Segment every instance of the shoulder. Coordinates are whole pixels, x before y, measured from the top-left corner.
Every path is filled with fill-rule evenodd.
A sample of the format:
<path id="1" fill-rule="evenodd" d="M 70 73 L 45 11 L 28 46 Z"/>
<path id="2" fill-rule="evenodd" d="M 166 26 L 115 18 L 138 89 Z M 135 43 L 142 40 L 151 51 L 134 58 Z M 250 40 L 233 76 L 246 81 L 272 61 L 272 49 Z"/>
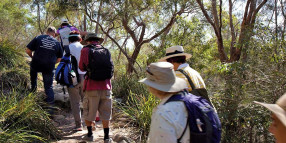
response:
<path id="1" fill-rule="evenodd" d="M 35 39 L 42 39 L 47 37 L 47 35 L 38 35 L 40 36 L 36 36 Z"/>
<path id="2" fill-rule="evenodd" d="M 74 26 L 69 26 L 69 27 L 71 30 L 72 31 L 80 31 Z"/>
<path id="3" fill-rule="evenodd" d="M 188 74 L 195 75 L 200 75 L 198 71 L 195 70 L 189 66 L 188 66 L 183 69 L 183 70 L 187 72 Z"/>
<path id="4" fill-rule="evenodd" d="M 81 51 L 83 53 L 85 53 L 89 52 L 89 47 L 85 47 L 87 46 L 83 47 Z"/>
<path id="5" fill-rule="evenodd" d="M 173 102 L 169 102 L 165 104 L 158 105 L 157 112 L 154 114 L 157 114 L 157 116 L 160 116 L 166 119 L 172 119 L 174 115 L 175 116 L 176 116 L 187 113 L 186 111 L 185 113 L 186 109 L 184 103 L 185 102 L 179 101 L 171 101 Z"/>

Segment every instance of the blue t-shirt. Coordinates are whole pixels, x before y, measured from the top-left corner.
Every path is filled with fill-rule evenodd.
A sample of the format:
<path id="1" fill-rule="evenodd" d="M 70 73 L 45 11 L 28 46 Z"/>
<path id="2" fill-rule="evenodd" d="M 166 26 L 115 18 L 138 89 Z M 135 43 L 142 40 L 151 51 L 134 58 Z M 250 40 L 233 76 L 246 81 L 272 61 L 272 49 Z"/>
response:
<path id="1" fill-rule="evenodd" d="M 32 51 L 34 51 L 33 57 L 32 58 L 31 67 L 35 70 L 39 72 L 52 72 L 55 67 L 55 65 L 57 58 L 61 58 L 63 55 L 63 51 L 60 44 L 56 39 L 51 36 L 47 35 L 41 35 L 36 37 L 26 46 Z"/>

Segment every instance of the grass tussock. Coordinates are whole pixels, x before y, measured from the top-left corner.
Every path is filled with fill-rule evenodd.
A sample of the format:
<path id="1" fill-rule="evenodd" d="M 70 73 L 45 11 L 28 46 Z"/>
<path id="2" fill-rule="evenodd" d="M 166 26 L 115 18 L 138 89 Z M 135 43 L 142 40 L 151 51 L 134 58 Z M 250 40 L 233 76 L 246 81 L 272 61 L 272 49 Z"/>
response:
<path id="1" fill-rule="evenodd" d="M 158 101 L 155 96 L 154 96 L 150 94 L 142 95 L 144 94 L 137 94 L 130 92 L 129 97 L 126 103 L 122 106 L 120 108 L 132 121 L 138 128 L 141 133 L 143 141 L 147 137 L 150 127 L 151 121 L 151 117 L 154 106 L 155 108 L 158 104 Z"/>
<path id="2" fill-rule="evenodd" d="M 52 123 L 47 113 L 43 110 L 41 106 L 39 106 L 37 96 L 33 94 L 30 94 L 26 96 L 19 95 L 19 92 L 14 91 L 7 95 L 1 94 L 0 101 L 0 142 L 41 142 L 45 142 L 51 139 L 55 138 L 59 138 L 59 132 L 56 128 Z"/>
<path id="3" fill-rule="evenodd" d="M 29 75 L 29 66 L 26 61 L 27 61 L 23 53 L 24 53 L 23 49 L 17 49 L 14 44 L 8 41 L 4 41 L 0 42 L 0 91 L 4 91 L 6 92 L 11 90 L 17 88 L 18 90 L 21 90 L 28 87 Z M 18 89 L 19 86 L 21 88 Z"/>
<path id="4" fill-rule="evenodd" d="M 149 130 L 151 122 L 151 118 L 152 112 L 154 107 L 158 105 L 158 99 L 156 99 L 156 97 L 149 93 L 149 92 L 144 84 L 138 82 L 139 79 L 134 76 L 130 77 L 124 75 L 122 76 L 121 76 L 115 80 L 113 86 L 113 90 L 115 98 L 119 98 L 123 99 L 121 103 L 119 103 L 118 108 L 126 115 L 127 115 L 131 122 L 134 126 L 138 127 L 140 134 L 141 139 L 139 140 L 143 141 L 147 139 L 146 137 L 147 137 Z"/>

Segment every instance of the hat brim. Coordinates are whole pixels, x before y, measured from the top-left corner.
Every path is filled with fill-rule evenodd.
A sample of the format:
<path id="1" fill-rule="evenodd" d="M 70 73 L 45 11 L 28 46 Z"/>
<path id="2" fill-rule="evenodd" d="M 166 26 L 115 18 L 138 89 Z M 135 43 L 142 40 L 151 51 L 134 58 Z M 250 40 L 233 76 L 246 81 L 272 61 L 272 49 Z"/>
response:
<path id="1" fill-rule="evenodd" d="M 182 90 L 186 88 L 187 88 L 187 84 L 185 80 L 180 78 L 176 78 L 174 83 L 172 84 L 159 84 L 152 81 L 146 78 L 143 79 L 138 82 L 141 82 L 149 86 L 159 90 L 161 91 L 168 92 L 177 92 Z"/>
<path id="2" fill-rule="evenodd" d="M 85 42 L 90 41 L 90 39 L 94 38 L 95 39 L 101 43 L 99 44 L 103 43 L 104 39 L 103 38 L 95 37 L 91 37 L 86 39 L 83 41 L 87 41 Z"/>
<path id="3" fill-rule="evenodd" d="M 265 107 L 274 113 L 277 117 L 283 124 L 286 128 L 286 111 L 278 105 L 276 104 L 269 104 L 260 102 L 254 101 L 254 103 L 261 105 Z"/>
<path id="4" fill-rule="evenodd" d="M 185 53 L 177 53 L 179 54 L 175 54 L 167 56 L 166 56 L 158 60 L 160 62 L 166 61 L 168 59 L 172 57 L 182 56 L 186 56 L 186 60 L 191 58 L 193 56 L 191 54 Z"/>

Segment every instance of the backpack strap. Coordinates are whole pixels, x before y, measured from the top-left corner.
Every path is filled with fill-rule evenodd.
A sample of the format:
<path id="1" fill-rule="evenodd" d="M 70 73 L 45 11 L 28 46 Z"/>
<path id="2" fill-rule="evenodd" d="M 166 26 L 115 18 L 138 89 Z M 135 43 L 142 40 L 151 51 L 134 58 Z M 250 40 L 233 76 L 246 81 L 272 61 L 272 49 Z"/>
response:
<path id="1" fill-rule="evenodd" d="M 189 92 L 195 95 L 200 96 L 208 100 L 212 107 L 214 107 L 212 103 L 207 94 L 207 90 L 204 88 L 196 89 L 194 84 L 193 83 L 191 79 L 185 71 L 181 69 L 176 70 L 180 72 L 187 78 L 187 79 L 190 85 L 191 85 L 192 91 Z"/>
<path id="2" fill-rule="evenodd" d="M 70 56 L 70 52 L 69 45 L 65 45 L 64 48 L 64 50 L 68 56 L 69 54 Z"/>
<path id="3" fill-rule="evenodd" d="M 187 78 L 187 79 L 189 83 L 191 86 L 192 90 L 196 89 L 195 88 L 195 85 L 193 83 L 191 79 L 185 71 L 181 69 L 176 70 L 180 72 Z"/>

